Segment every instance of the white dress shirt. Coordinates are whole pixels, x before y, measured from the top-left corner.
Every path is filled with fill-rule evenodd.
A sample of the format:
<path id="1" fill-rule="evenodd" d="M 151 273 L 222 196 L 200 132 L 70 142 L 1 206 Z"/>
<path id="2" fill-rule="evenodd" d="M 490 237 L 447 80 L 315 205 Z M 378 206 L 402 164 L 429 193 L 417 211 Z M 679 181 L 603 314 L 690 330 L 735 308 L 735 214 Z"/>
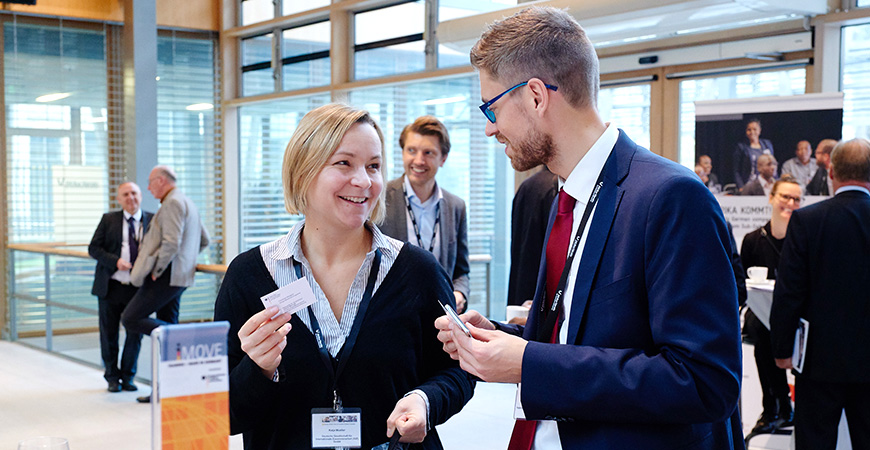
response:
<path id="1" fill-rule="evenodd" d="M 440 259 L 440 241 L 441 233 L 435 233 L 434 225 L 439 208 L 437 207 L 443 197 L 441 189 L 436 182 L 433 194 L 426 201 L 421 203 L 419 198 L 413 189 L 407 176 L 403 176 L 404 189 L 407 194 L 409 202 L 414 213 L 420 232 L 420 240 L 423 242 L 418 242 L 413 223 L 410 214 L 406 209 L 406 220 L 408 240 L 412 244 L 422 248 L 428 250 L 434 238 L 434 245 L 432 245 L 432 253 L 436 259 Z"/>
<path id="2" fill-rule="evenodd" d="M 140 208 L 135 214 L 131 214 L 123 210 L 124 222 L 122 228 L 122 242 L 120 258 L 132 263 L 136 262 L 130 260 L 130 250 L 128 237 L 129 233 L 129 218 L 133 216 L 133 227 L 136 232 L 136 237 L 137 241 L 141 242 L 142 234 L 142 212 Z M 123 284 L 129 284 L 131 281 L 130 270 L 116 270 L 111 278 Z"/>

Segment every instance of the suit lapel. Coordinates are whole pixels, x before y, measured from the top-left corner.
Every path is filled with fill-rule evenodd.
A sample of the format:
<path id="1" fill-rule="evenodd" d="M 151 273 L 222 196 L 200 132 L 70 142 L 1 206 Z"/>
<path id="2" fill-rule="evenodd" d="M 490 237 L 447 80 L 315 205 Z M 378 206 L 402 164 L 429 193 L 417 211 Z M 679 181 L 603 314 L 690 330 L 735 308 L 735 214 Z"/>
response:
<path id="1" fill-rule="evenodd" d="M 442 198 L 439 210 L 439 230 L 438 230 L 440 241 L 439 261 L 443 267 L 448 267 L 447 261 L 449 253 L 448 245 L 451 237 L 447 234 L 456 228 L 453 223 L 452 209 L 450 204 L 449 206 L 446 196 Z M 453 274 L 447 274 L 452 278 Z"/>
<path id="2" fill-rule="evenodd" d="M 408 241 L 407 224 L 407 219 L 404 194 L 400 183 L 404 182 L 404 177 L 400 177 L 397 183 L 392 183 L 388 188 L 388 204 L 389 210 L 387 213 L 387 218 L 395 218 L 394 222 L 392 226 L 394 230 L 394 236 L 397 240 L 404 241 Z"/>
<path id="3" fill-rule="evenodd" d="M 628 173 L 631 160 L 637 148 L 620 129 L 619 138 L 605 165 L 605 179 L 596 208 L 593 215 L 576 276 L 571 307 L 567 343 L 573 344 L 576 340 L 590 296 L 593 283 L 597 274 L 602 255 L 624 192 L 620 184 Z"/>

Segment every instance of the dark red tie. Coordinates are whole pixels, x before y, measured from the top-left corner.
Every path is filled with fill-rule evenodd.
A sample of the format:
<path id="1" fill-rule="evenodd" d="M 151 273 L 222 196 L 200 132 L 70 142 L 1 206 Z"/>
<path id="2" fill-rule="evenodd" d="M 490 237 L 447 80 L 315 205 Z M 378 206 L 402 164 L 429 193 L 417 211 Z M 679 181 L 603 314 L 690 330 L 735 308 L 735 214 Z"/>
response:
<path id="1" fill-rule="evenodd" d="M 545 300 L 547 307 L 545 311 L 549 311 L 561 276 L 565 266 L 570 241 L 573 222 L 573 212 L 576 200 L 561 189 L 559 193 L 557 214 L 549 234 L 546 251 L 546 281 Z M 529 420 L 517 420 L 515 424 L 509 445 L 508 450 L 530 450 L 533 444 L 537 421 Z M 555 343 L 559 327 L 559 322 L 557 319 L 551 334 L 550 343 Z M 552 314 L 561 314 L 561 300 L 559 309 Z"/>

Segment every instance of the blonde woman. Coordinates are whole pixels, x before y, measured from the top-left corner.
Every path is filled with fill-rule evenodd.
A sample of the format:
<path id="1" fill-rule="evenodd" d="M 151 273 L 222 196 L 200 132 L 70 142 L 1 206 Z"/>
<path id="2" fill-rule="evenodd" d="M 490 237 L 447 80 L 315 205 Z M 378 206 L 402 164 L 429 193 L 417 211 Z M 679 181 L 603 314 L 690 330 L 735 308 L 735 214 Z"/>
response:
<path id="1" fill-rule="evenodd" d="M 363 449 L 382 448 L 397 429 L 403 442 L 418 443 L 410 448 L 442 449 L 434 427 L 460 410 L 473 394 L 473 381 L 443 352 L 432 322 L 443 313 L 439 301 L 455 304 L 450 280 L 429 252 L 382 235 L 375 224 L 384 216 L 383 135 L 368 112 L 332 103 L 311 111 L 301 120 L 285 152 L 282 174 L 286 209 L 292 214 L 302 214 L 305 218 L 283 237 L 239 255 L 229 267 L 215 305 L 215 319 L 231 322 L 229 346 L 231 433 L 244 433 L 245 448 L 258 449 L 314 448 L 312 425 L 322 422 L 357 423 Z M 265 309 L 259 298 L 302 278 L 315 294 L 316 303 L 293 314 L 279 314 L 276 308 Z"/>

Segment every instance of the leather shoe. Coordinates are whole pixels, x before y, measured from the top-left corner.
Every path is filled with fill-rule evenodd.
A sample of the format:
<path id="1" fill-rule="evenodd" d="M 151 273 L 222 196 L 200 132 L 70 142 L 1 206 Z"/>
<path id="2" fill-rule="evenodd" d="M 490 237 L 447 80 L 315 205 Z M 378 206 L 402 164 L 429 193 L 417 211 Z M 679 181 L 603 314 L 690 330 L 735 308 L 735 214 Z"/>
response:
<path id="1" fill-rule="evenodd" d="M 149 395 L 147 396 L 141 396 L 136 398 L 137 402 L 142 403 L 150 403 L 151 401 L 151 396 Z"/>
<path id="2" fill-rule="evenodd" d="M 122 388 L 120 383 L 116 380 L 111 380 L 113 381 L 108 381 L 108 385 L 107 390 L 114 393 L 121 392 Z"/>
<path id="3" fill-rule="evenodd" d="M 122 381 L 121 384 L 121 389 L 125 391 L 137 391 L 138 389 L 136 385 L 131 381 Z"/>
<path id="4" fill-rule="evenodd" d="M 790 427 L 794 425 L 794 412 L 790 405 L 784 408 L 781 408 L 778 420 L 775 424 L 777 429 L 783 428 Z"/>
<path id="5" fill-rule="evenodd" d="M 751 431 L 752 434 L 756 434 L 771 433 L 776 430 L 777 424 L 780 420 L 779 416 L 775 414 L 762 413 L 754 426 Z"/>

